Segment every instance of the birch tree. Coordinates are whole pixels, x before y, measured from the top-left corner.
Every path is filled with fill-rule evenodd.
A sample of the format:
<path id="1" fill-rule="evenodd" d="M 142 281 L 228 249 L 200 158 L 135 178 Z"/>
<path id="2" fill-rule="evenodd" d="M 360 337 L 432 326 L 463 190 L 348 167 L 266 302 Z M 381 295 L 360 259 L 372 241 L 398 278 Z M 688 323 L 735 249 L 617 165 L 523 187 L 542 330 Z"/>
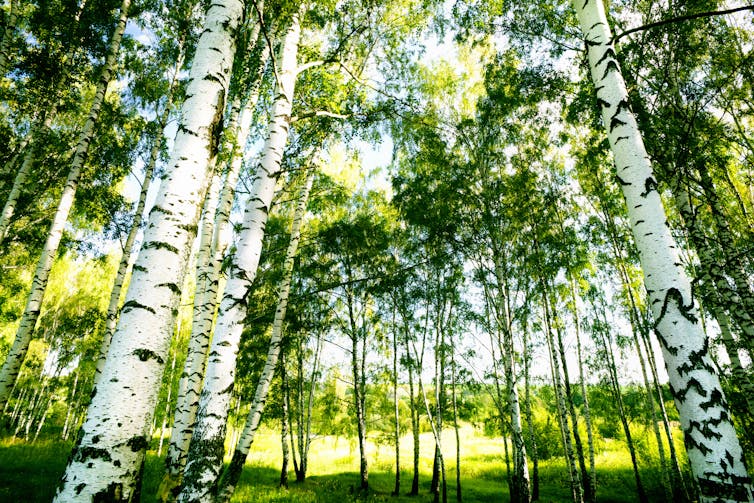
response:
<path id="1" fill-rule="evenodd" d="M 131 259 L 136 238 L 141 226 L 146 205 L 147 196 L 152 183 L 162 143 L 162 135 L 172 111 L 173 98 L 176 90 L 178 75 L 183 63 L 184 49 L 182 40 L 179 44 L 179 55 L 173 71 L 173 76 L 169 85 L 168 94 L 161 114 L 156 123 L 157 134 L 152 145 L 141 185 L 138 202 L 134 211 L 134 218 L 122 248 L 123 250 L 111 291 L 107 314 L 107 324 L 100 348 L 100 352 L 95 373 L 95 386 L 98 384 L 105 362 L 110 343 L 117 324 L 122 288 L 131 265 Z"/>
<path id="2" fill-rule="evenodd" d="M 305 215 L 307 203 L 313 180 L 314 168 L 310 168 L 300 194 L 294 215 L 290 234 L 290 238 L 283 265 L 283 278 L 279 287 L 277 305 L 274 316 L 268 352 L 265 363 L 257 384 L 243 431 L 235 447 L 230 465 L 221 473 L 218 485 L 219 489 L 217 501 L 229 501 L 237 485 L 257 429 L 259 425 L 282 345 L 283 325 L 287 309 L 295 258 L 297 253 L 303 219 Z"/>
<path id="3" fill-rule="evenodd" d="M 35 272 L 33 283 L 13 346 L 0 372 L 0 404 L 4 404 L 8 398 L 8 394 L 17 376 L 31 340 L 40 313 L 42 301 L 52 265 L 62 237 L 65 225 L 73 204 L 81 173 L 94 134 L 94 130 L 111 76 L 114 72 L 121 41 L 126 25 L 131 0 L 123 0 L 120 9 L 119 18 L 110 42 L 109 50 L 86 121 L 79 136 L 62 195 L 49 230 L 47 238 Z"/>
<path id="4" fill-rule="evenodd" d="M 96 499 L 127 501 L 134 499 L 160 382 L 168 354 L 174 318 L 191 241 L 195 234 L 199 206 L 209 181 L 208 166 L 216 151 L 227 90 L 234 56 L 236 31 L 243 15 L 243 2 L 227 0 L 209 5 L 189 77 L 188 87 L 171 159 L 149 219 L 142 246 L 104 369 L 101 384 L 95 391 L 84 424 L 55 498 L 56 502 L 89 501 Z"/>
<path id="5" fill-rule="evenodd" d="M 186 462 L 200 395 L 214 319 L 217 308 L 221 268 L 229 243 L 231 210 L 238 181 L 242 170 L 245 146 L 250 133 L 264 68 L 269 57 L 269 50 L 264 49 L 261 53 L 256 79 L 250 83 L 247 90 L 240 89 L 233 95 L 223 151 L 229 154 L 228 165 L 223 173 L 215 173 L 218 177 L 222 176 L 221 190 L 215 212 L 205 206 L 200 250 L 207 250 L 197 255 L 197 288 L 195 293 L 192 331 L 175 407 L 174 420 L 168 452 L 165 460 L 166 470 L 158 494 L 165 501 L 179 485 Z M 262 26 L 257 21 L 250 36 L 250 43 L 256 43 Z M 263 7 L 260 1 L 256 7 Z"/>
<path id="6" fill-rule="evenodd" d="M 183 478 L 185 483 L 179 496 L 180 502 L 201 501 L 212 496 L 223 458 L 227 420 L 246 305 L 245 300 L 255 276 L 260 258 L 265 226 L 281 168 L 281 161 L 287 141 L 297 69 L 297 57 L 301 28 L 299 19 L 304 10 L 302 6 L 301 11 L 294 13 L 282 43 L 276 88 L 276 98 L 272 106 L 270 122 L 261 160 L 251 189 L 252 195 L 244 211 L 236 254 L 232 258 L 227 282 L 219 310 L 215 333 L 209 351 L 209 359 L 199 402 L 196 422 Z"/>
<path id="7" fill-rule="evenodd" d="M 645 282 L 675 401 L 680 414 L 691 468 L 703 501 L 750 501 L 754 498 L 741 447 L 732 424 L 724 394 L 708 353 L 709 342 L 702 331 L 688 278 L 679 263 L 677 248 L 668 228 L 656 181 L 629 103 L 626 89 L 611 41 L 612 37 L 602 3 L 596 0 L 589 0 L 585 3 L 574 2 L 587 48 L 590 68 L 603 120 L 614 157 L 617 172 L 616 176 L 626 200 L 632 230 L 640 256 Z"/>

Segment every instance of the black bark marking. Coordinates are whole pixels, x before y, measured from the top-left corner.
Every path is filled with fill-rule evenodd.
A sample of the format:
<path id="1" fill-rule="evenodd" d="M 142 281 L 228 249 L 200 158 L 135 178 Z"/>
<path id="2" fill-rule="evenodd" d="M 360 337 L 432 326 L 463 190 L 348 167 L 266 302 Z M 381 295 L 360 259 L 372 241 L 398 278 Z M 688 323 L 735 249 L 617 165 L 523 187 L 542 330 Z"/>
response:
<path id="1" fill-rule="evenodd" d="M 117 483 L 113 482 L 107 486 L 107 488 L 93 495 L 92 503 L 107 503 L 120 502 L 124 501 L 123 496 L 123 487 L 121 483 Z"/>
<path id="2" fill-rule="evenodd" d="M 629 136 L 620 136 L 618 137 L 617 137 L 615 142 L 616 144 L 621 141 L 624 140 L 628 140 L 629 138 Z"/>
<path id="3" fill-rule="evenodd" d="M 196 132 L 192 131 L 187 128 L 182 124 L 179 124 L 178 128 L 178 132 L 193 136 L 198 138 L 199 134 Z"/>
<path id="4" fill-rule="evenodd" d="M 177 284 L 172 282 L 171 282 L 169 283 L 162 283 L 155 286 L 160 287 L 165 287 L 169 289 L 174 293 L 178 295 L 182 294 L 181 293 L 181 290 Z"/>
<path id="5" fill-rule="evenodd" d="M 709 408 L 719 406 L 727 409 L 727 404 L 723 395 L 720 390 L 714 389 L 710 394 L 710 398 L 708 401 L 700 403 L 700 407 L 706 412 Z M 718 425 L 723 419 L 722 415 L 721 418 L 717 420 Z"/>
<path id="6" fill-rule="evenodd" d="M 83 447 L 79 447 L 75 452 L 73 456 L 73 460 L 77 462 L 83 462 L 88 460 L 97 459 L 101 459 L 106 462 L 112 461 L 112 457 L 107 449 L 96 448 L 96 447 L 85 446 Z"/>
<path id="7" fill-rule="evenodd" d="M 215 157 L 219 151 L 219 147 L 224 126 L 223 117 L 225 106 L 225 91 L 221 87 L 216 106 L 215 115 L 210 126 L 210 141 L 208 148 L 211 157 Z M 222 82 L 218 81 L 222 86 Z"/>
<path id="8" fill-rule="evenodd" d="M 148 447 L 148 442 L 145 436 L 134 436 L 129 439 L 126 443 L 127 446 L 131 448 L 132 452 L 139 452 L 144 450 Z"/>
<path id="9" fill-rule="evenodd" d="M 610 134 L 616 127 L 628 125 L 625 121 L 624 121 L 615 116 L 612 117 L 610 121 L 609 128 Z"/>
<path id="10" fill-rule="evenodd" d="M 148 306 L 141 304 L 135 300 L 130 300 L 125 302 L 122 308 L 122 312 L 125 313 L 133 309 L 143 309 L 148 311 L 152 313 L 152 314 L 156 314 L 156 311 L 152 308 Z"/>
<path id="11" fill-rule="evenodd" d="M 608 47 L 600 59 L 596 62 L 595 66 L 599 65 L 609 58 L 610 60 L 614 60 L 618 57 L 617 56 L 613 48 L 612 47 Z"/>
<path id="12" fill-rule="evenodd" d="M 172 215 L 172 212 L 168 210 L 162 208 L 162 207 L 156 205 L 154 206 L 153 206 L 150 212 L 151 214 L 152 212 L 159 213 L 157 212 L 162 213 L 168 215 Z"/>
<path id="13" fill-rule="evenodd" d="M 632 113 L 632 110 L 628 98 L 623 98 L 617 105 L 616 110 L 613 116 L 617 116 L 620 112 L 624 111 L 627 113 Z"/>
<path id="14" fill-rule="evenodd" d="M 179 224 L 178 227 L 192 234 L 195 234 L 198 228 L 197 225 L 193 224 Z"/>
<path id="15" fill-rule="evenodd" d="M 607 101 L 603 99 L 598 97 L 597 99 L 597 103 L 601 110 L 602 109 L 608 108 L 610 107 L 610 103 Z"/>
<path id="16" fill-rule="evenodd" d="M 178 255 L 179 251 L 178 248 L 166 242 L 158 241 L 151 241 L 144 244 L 142 248 L 145 249 L 152 249 L 150 248 L 159 249 L 164 249 L 172 252 Z"/>
<path id="17" fill-rule="evenodd" d="M 656 191 L 658 186 L 657 181 L 651 176 L 645 179 L 645 190 L 639 195 L 645 199 L 651 191 Z"/>
<path id="18" fill-rule="evenodd" d="M 676 306 L 682 316 L 692 323 L 697 323 L 697 319 L 692 312 L 694 306 L 693 299 L 689 305 L 684 305 L 682 293 L 675 287 L 672 287 L 667 290 L 662 306 L 660 315 L 655 323 L 655 327 L 658 326 L 666 314 L 669 303 L 672 299 L 676 304 Z"/>
<path id="19" fill-rule="evenodd" d="M 677 356 L 678 352 L 678 348 L 671 346 L 659 330 L 655 329 L 656 335 L 658 340 L 665 349 L 667 351 L 674 356 Z"/>
<path id="20" fill-rule="evenodd" d="M 135 271 L 144 272 L 147 272 L 147 268 L 137 264 L 136 264 L 131 268 Z"/>
<path id="21" fill-rule="evenodd" d="M 719 440 L 722 438 L 722 434 L 712 429 L 708 421 L 696 422 L 698 421 L 691 421 L 687 433 L 690 434 L 695 429 L 700 432 L 705 439 L 710 440 L 710 439 Z M 720 421 L 718 419 L 718 424 Z"/>
<path id="22" fill-rule="evenodd" d="M 196 438 L 192 439 L 189 451 L 189 459 L 195 460 L 186 465 L 183 481 L 185 489 L 190 491 L 203 486 L 202 478 L 207 472 L 216 473 L 216 462 L 222 460 L 224 449 L 225 436 L 224 433 L 206 439 Z M 210 492 L 211 494 L 215 492 L 216 487 L 211 487 Z"/>
<path id="23" fill-rule="evenodd" d="M 624 181 L 620 176 L 616 175 L 615 174 L 616 179 L 621 186 L 628 186 L 632 184 L 629 182 Z"/>
<path id="24" fill-rule="evenodd" d="M 726 449 L 726 458 L 730 467 L 733 467 L 735 464 L 735 460 L 730 452 Z"/>
<path id="25" fill-rule="evenodd" d="M 697 481 L 701 495 L 705 497 L 715 498 L 719 501 L 731 500 L 735 501 L 744 502 L 750 501 L 748 492 L 744 483 L 734 484 L 698 477 Z"/>
<path id="26" fill-rule="evenodd" d="M 133 351 L 132 354 L 138 357 L 140 361 L 145 362 L 152 358 L 156 360 L 159 364 L 163 364 L 164 360 L 157 354 L 153 351 L 145 348 L 141 348 Z"/>
<path id="27" fill-rule="evenodd" d="M 608 73 L 615 72 L 620 73 L 620 70 L 616 61 L 612 60 L 611 60 L 607 62 L 606 68 L 601 80 L 603 80 L 610 74 Z"/>
<path id="28" fill-rule="evenodd" d="M 685 388 L 676 392 L 676 399 L 680 401 L 685 401 L 687 393 L 693 388 L 700 396 L 705 397 L 707 396 L 707 392 L 702 385 L 696 378 L 692 377 L 689 380 Z"/>
<path id="29" fill-rule="evenodd" d="M 85 483 L 81 483 L 76 486 L 75 486 L 74 490 L 76 494 L 76 495 L 80 495 L 81 491 L 86 487 L 86 484 Z"/>
<path id="30" fill-rule="evenodd" d="M 684 438 L 684 442 L 686 446 L 687 450 L 696 449 L 701 452 L 703 456 L 713 451 L 704 444 L 695 440 L 691 435 L 685 433 Z"/>

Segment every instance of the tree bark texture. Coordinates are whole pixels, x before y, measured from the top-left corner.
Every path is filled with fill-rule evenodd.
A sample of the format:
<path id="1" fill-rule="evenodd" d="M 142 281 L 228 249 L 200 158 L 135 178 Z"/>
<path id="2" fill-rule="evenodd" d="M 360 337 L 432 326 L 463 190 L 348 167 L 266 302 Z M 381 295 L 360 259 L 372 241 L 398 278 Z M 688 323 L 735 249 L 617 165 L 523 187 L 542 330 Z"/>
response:
<path id="1" fill-rule="evenodd" d="M 283 266 L 283 278 L 278 291 L 278 300 L 274 318 L 267 357 L 256 387 L 250 410 L 243 431 L 235 448 L 232 461 L 228 468 L 223 473 L 218 484 L 218 501 L 229 501 L 240 478 L 242 470 L 259 426 L 269 390 L 281 350 L 283 334 L 283 324 L 286 314 L 294 266 L 294 261 L 297 253 L 303 219 L 305 215 L 310 190 L 313 183 L 314 167 L 308 174 L 301 192 L 292 223 L 290 238 Z"/>
<path id="2" fill-rule="evenodd" d="M 157 123 L 159 133 L 155 139 L 150 152 L 150 156 L 146 167 L 139 198 L 134 214 L 134 218 L 125 242 L 119 265 L 110 295 L 105 329 L 95 372 L 94 385 L 98 386 L 112 337 L 117 325 L 122 288 L 130 267 L 136 237 L 140 229 L 144 214 L 148 192 L 150 188 L 163 139 L 162 132 L 166 126 L 170 115 L 177 78 L 183 63 L 183 42 L 181 42 L 179 58 L 174 68 L 174 75 L 171 82 L 168 96 L 162 114 Z"/>
<path id="3" fill-rule="evenodd" d="M 691 468 L 703 502 L 716 501 L 754 501 L 751 479 L 747 472 L 742 450 L 730 417 L 726 400 L 709 354 L 709 342 L 699 325 L 699 314 L 692 297 L 691 286 L 678 258 L 677 245 L 671 235 L 650 162 L 630 106 L 625 85 L 611 41 L 612 37 L 602 3 L 597 0 L 573 0 L 585 39 L 592 78 L 617 169 L 616 176 L 626 200 L 631 227 L 639 253 L 649 299 L 669 378 L 670 386 L 680 417 Z"/>
<path id="4" fill-rule="evenodd" d="M 55 500 L 60 503 L 92 500 L 131 501 L 135 496 L 161 380 L 167 358 L 191 242 L 195 235 L 200 205 L 209 180 L 210 159 L 215 155 L 225 100 L 235 49 L 235 35 L 243 14 L 243 3 L 237 0 L 218 0 L 209 6 L 189 77 L 188 86 L 169 167 L 165 172 L 155 204 L 150 213 L 144 239 L 104 369 L 101 384 L 96 390 Z"/>
<path id="5" fill-rule="evenodd" d="M 229 405 L 234 383 L 237 356 L 246 310 L 246 298 L 255 277 L 260 258 L 265 227 L 277 180 L 280 174 L 282 157 L 287 142 L 297 65 L 297 54 L 300 35 L 299 15 L 295 14 L 284 39 L 276 98 L 272 108 L 272 116 L 261 160 L 251 190 L 252 194 L 244 211 L 237 250 L 231 261 L 228 280 L 220 307 L 214 336 L 210 347 L 203 387 L 199 400 L 197 416 L 184 475 L 184 486 L 178 499 L 183 503 L 202 501 L 212 496 L 222 463 Z"/>

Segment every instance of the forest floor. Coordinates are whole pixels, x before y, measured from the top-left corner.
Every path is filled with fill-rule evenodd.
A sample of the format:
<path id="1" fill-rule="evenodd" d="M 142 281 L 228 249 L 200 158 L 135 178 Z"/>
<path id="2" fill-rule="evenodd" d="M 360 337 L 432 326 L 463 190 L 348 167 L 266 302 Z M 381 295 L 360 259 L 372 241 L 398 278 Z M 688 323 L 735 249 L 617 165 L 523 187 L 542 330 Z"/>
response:
<path id="1" fill-rule="evenodd" d="M 344 438 L 330 437 L 317 438 L 312 443 L 309 474 L 305 483 L 296 483 L 292 472 L 288 490 L 279 488 L 281 454 L 279 433 L 262 430 L 258 436 L 233 499 L 237 502 L 338 502 L 357 501 L 402 503 L 433 501 L 428 493 L 432 466 L 432 434 L 422 434 L 420 495 L 416 497 L 407 496 L 411 483 L 411 441 L 407 436 L 402 440 L 401 457 L 401 497 L 390 496 L 395 482 L 393 446 L 371 444 L 369 452 L 369 494 L 360 496 L 353 493 L 358 485 L 358 449 L 356 443 Z M 34 445 L 15 439 L 0 440 L 0 502 L 46 503 L 51 501 L 69 455 L 71 443 L 38 440 Z M 461 479 L 463 502 L 508 502 L 502 439 L 485 437 L 469 426 L 463 430 L 462 442 Z M 634 478 L 629 456 L 622 442 L 616 441 L 597 456 L 598 502 L 632 502 L 637 500 Z M 567 472 L 562 458 L 554 458 L 539 463 L 540 485 L 540 502 L 570 502 Z M 141 502 L 153 503 L 162 472 L 163 458 L 150 449 L 145 467 Z M 448 486 L 448 501 L 456 501 L 455 441 L 451 430 L 444 441 Z M 640 472 L 651 502 L 662 499 L 662 491 L 656 466 L 649 458 Z"/>

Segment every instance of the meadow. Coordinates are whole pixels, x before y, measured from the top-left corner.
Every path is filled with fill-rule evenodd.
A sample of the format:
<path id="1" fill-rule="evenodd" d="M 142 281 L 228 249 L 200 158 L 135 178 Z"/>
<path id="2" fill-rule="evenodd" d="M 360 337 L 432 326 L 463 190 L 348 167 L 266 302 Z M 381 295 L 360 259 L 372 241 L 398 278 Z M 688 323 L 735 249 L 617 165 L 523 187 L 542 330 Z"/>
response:
<path id="1" fill-rule="evenodd" d="M 433 495 L 429 494 L 433 445 L 430 433 L 421 434 L 421 492 L 419 496 L 408 496 L 411 480 L 411 439 L 407 436 L 402 439 L 401 457 L 402 473 L 402 494 L 397 497 L 391 495 L 394 485 L 394 446 L 369 443 L 370 493 L 356 496 L 354 489 L 358 484 L 358 448 L 356 442 L 348 438 L 329 436 L 316 438 L 312 445 L 309 474 L 305 483 L 295 483 L 293 474 L 288 488 L 279 488 L 281 453 L 279 433 L 264 428 L 260 433 L 247 461 L 241 481 L 232 502 L 338 502 L 357 501 L 380 502 L 424 502 L 433 500 Z M 73 444 L 43 439 L 32 443 L 7 438 L 0 443 L 0 502 L 51 502 Z M 489 438 L 468 424 L 462 430 L 461 479 L 463 502 L 508 502 L 503 438 Z M 624 443 L 617 440 L 604 440 L 596 460 L 599 502 L 632 502 L 637 500 L 630 460 Z M 556 457 L 540 462 L 540 502 L 570 501 L 567 471 L 562 458 Z M 162 472 L 163 460 L 155 450 L 149 450 L 145 464 L 141 502 L 154 503 Z M 443 439 L 448 481 L 448 501 L 455 501 L 456 489 L 455 443 L 452 431 L 446 431 Z M 653 458 L 646 456 L 643 460 L 642 478 L 651 501 L 662 499 L 663 490 Z"/>

